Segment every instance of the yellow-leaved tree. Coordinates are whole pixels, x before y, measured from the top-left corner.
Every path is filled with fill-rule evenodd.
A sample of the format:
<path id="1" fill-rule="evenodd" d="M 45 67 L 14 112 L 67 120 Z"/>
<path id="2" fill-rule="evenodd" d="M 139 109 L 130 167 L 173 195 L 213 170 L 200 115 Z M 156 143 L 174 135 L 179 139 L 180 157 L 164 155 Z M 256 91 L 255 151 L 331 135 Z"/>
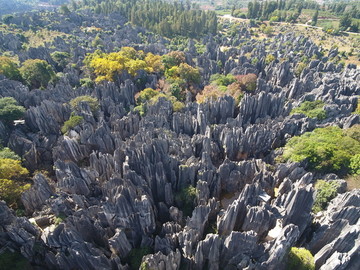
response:
<path id="1" fill-rule="evenodd" d="M 95 81 L 100 82 L 105 80 L 110 81 L 115 81 L 116 75 L 120 74 L 125 71 L 129 73 L 132 76 L 136 76 L 139 70 L 144 70 L 149 73 L 156 72 L 160 72 L 162 69 L 162 63 L 160 55 L 155 55 L 151 53 L 146 54 L 141 50 L 138 51 L 131 47 L 123 47 L 119 52 L 115 52 L 107 54 L 96 50 L 93 54 L 88 54 L 84 62 L 96 76 Z"/>
<path id="2" fill-rule="evenodd" d="M 27 169 L 21 166 L 20 161 L 8 158 L 0 159 L 0 199 L 5 200 L 10 207 L 16 208 L 19 204 L 21 193 L 30 188 L 30 184 L 24 183 L 24 179 L 28 176 L 29 173 Z"/>

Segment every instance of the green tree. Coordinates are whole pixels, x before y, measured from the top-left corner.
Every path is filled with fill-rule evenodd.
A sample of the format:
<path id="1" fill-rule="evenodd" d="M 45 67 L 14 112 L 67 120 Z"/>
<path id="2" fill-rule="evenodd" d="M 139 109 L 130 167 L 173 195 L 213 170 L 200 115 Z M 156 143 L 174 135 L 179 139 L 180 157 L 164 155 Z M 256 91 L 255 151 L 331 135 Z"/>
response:
<path id="1" fill-rule="evenodd" d="M 23 117 L 25 110 L 25 108 L 21 106 L 17 105 L 17 101 L 14 98 L 10 97 L 3 97 L 5 98 L 0 98 L 0 120 L 2 120 L 6 122 L 11 122 L 11 121 L 19 119 Z"/>
<path id="2" fill-rule="evenodd" d="M 312 18 L 312 23 L 311 21 L 312 26 L 316 26 L 318 20 L 318 16 L 319 12 L 320 11 L 316 10 Z"/>
<path id="3" fill-rule="evenodd" d="M 52 59 L 56 62 L 57 66 L 57 69 L 60 71 L 62 71 L 69 62 L 70 58 L 70 54 L 66 52 L 62 52 L 56 51 L 52 53 L 51 54 Z"/>
<path id="4" fill-rule="evenodd" d="M 159 91 L 157 91 L 151 88 L 146 88 L 137 94 L 136 97 L 135 97 L 138 104 L 139 105 L 144 103 L 149 100 L 155 96 L 157 96 L 159 93 Z"/>
<path id="5" fill-rule="evenodd" d="M 59 11 L 61 12 L 59 13 L 65 14 L 69 14 L 70 12 L 70 11 L 67 5 L 63 4 L 65 5 L 61 5 Z"/>
<path id="6" fill-rule="evenodd" d="M 0 74 L 1 74 L 12 80 L 16 80 L 20 81 L 22 80 L 18 67 L 10 58 L 2 56 L 0 56 Z"/>
<path id="7" fill-rule="evenodd" d="M 183 52 L 177 51 L 173 51 L 167 54 L 162 57 L 162 61 L 166 70 L 167 70 L 175 66 L 179 66 L 180 64 L 185 62 L 185 55 Z"/>
<path id="8" fill-rule="evenodd" d="M 350 27 L 352 22 L 351 17 L 349 13 L 345 13 L 342 17 L 341 15 L 339 27 L 341 31 L 342 30 L 344 31 L 346 30 Z"/>
<path id="9" fill-rule="evenodd" d="M 48 84 L 51 80 L 55 79 L 55 74 L 52 68 L 46 61 L 38 59 L 27 59 L 22 65 L 20 69 L 20 72 L 23 78 L 29 87 L 33 89 L 36 88 L 46 88 Z"/>

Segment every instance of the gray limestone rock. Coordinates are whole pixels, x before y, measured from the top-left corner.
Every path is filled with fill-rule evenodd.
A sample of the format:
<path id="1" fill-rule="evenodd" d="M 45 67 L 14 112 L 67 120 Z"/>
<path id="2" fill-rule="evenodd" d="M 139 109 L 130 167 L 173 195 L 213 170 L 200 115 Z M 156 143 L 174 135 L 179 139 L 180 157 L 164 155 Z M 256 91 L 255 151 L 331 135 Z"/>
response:
<path id="1" fill-rule="evenodd" d="M 53 189 L 52 189 L 47 180 L 42 174 L 37 174 L 33 179 L 34 183 L 30 189 L 26 191 L 22 194 L 21 199 L 27 213 L 31 214 L 32 213 L 36 210 L 38 210 L 44 205 L 46 200 L 51 197 L 54 193 Z"/>

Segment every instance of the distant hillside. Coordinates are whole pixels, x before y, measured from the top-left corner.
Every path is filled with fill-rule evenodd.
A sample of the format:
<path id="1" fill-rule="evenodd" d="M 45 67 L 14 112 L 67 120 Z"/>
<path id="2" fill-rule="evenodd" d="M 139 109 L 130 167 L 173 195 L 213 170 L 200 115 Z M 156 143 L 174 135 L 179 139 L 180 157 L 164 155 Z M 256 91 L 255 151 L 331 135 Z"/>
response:
<path id="1" fill-rule="evenodd" d="M 42 8 L 50 8 L 69 2 L 68 0 L 15 0 L 0 0 L 0 16 L 16 12 L 20 12 L 25 11 Z"/>

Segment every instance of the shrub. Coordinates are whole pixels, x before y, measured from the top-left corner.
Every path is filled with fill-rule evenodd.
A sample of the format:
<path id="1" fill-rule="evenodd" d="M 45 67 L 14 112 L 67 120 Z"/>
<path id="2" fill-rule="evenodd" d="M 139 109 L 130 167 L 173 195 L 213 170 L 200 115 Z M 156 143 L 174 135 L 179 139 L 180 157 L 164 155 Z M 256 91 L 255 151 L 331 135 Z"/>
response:
<path id="1" fill-rule="evenodd" d="M 360 144 L 359 142 L 343 133 L 341 129 L 337 127 L 328 127 L 324 128 L 320 128 L 316 129 L 312 132 L 305 133 L 301 136 L 292 137 L 285 146 L 283 156 L 285 160 L 290 160 L 296 162 L 300 162 L 306 160 L 309 168 L 316 171 L 325 173 L 332 172 L 336 172 L 345 173 L 349 170 L 350 160 L 352 157 L 360 152 Z"/>
<path id="2" fill-rule="evenodd" d="M 300 76 L 302 72 L 307 66 L 307 64 L 303 62 L 300 62 L 296 65 L 295 70 L 295 74 L 298 78 Z"/>
<path id="3" fill-rule="evenodd" d="M 314 213 L 325 210 L 328 204 L 332 199 L 336 197 L 337 194 L 338 184 L 337 182 L 320 180 L 316 183 L 315 187 L 316 191 L 316 196 L 312 211 L 313 210 Z"/>
<path id="4" fill-rule="evenodd" d="M 0 56 L 0 74 L 1 74 L 12 80 L 16 80 L 21 81 L 22 79 L 17 65 L 9 58 L 4 56 Z"/>
<path id="5" fill-rule="evenodd" d="M 22 181 L 29 173 L 27 169 L 22 167 L 19 160 L 16 160 L 5 158 L 0 160 L 0 198 L 6 201 L 9 206 L 16 208 L 20 201 L 20 197 L 23 192 L 29 188 L 30 188 L 30 184 L 26 184 Z"/>
<path id="6" fill-rule="evenodd" d="M 84 78 L 80 79 L 80 84 L 82 87 L 93 88 L 94 86 L 94 82 L 89 78 Z"/>
<path id="7" fill-rule="evenodd" d="M 231 74 L 224 75 L 222 74 L 213 74 L 212 76 L 211 74 L 210 81 L 212 83 L 214 83 L 219 86 L 227 86 L 235 82 L 236 81 L 235 77 Z"/>
<path id="8" fill-rule="evenodd" d="M 290 270 L 315 270 L 315 263 L 314 258 L 311 253 L 307 249 L 303 248 L 300 248 L 292 247 L 288 255 L 288 262 L 287 269 Z"/>
<path id="9" fill-rule="evenodd" d="M 252 73 L 244 75 L 239 75 L 235 76 L 236 79 L 239 85 L 243 91 L 251 91 L 249 92 L 255 91 L 257 83 L 257 75 Z"/>
<path id="10" fill-rule="evenodd" d="M 358 155 L 354 155 L 350 160 L 350 172 L 354 175 L 360 175 L 360 154 L 356 154 Z"/>
<path id="11" fill-rule="evenodd" d="M 1 179 L 0 177 L 0 197 L 3 201 L 4 199 L 8 205 L 14 208 L 18 208 L 17 207 L 20 203 L 20 198 L 22 193 L 31 187 L 31 185 L 29 184 L 24 184 L 15 180 L 7 179 Z"/>
<path id="12" fill-rule="evenodd" d="M 166 70 L 167 70 L 175 66 L 179 66 L 180 64 L 185 62 L 185 55 L 183 52 L 179 51 L 173 51 L 167 54 L 162 57 L 162 61 L 164 65 Z"/>
<path id="13" fill-rule="evenodd" d="M 3 179 L 21 179 L 27 176 L 29 172 L 28 171 L 27 169 L 22 167 L 19 160 L 15 160 L 7 158 L 3 159 L 0 159 L 0 178 Z"/>
<path id="14" fill-rule="evenodd" d="M 144 115 L 146 111 L 144 106 L 147 101 L 150 105 L 153 105 L 157 103 L 159 99 L 160 98 L 164 98 L 168 100 L 172 103 L 173 111 L 175 112 L 179 111 L 183 109 L 185 105 L 181 102 L 178 100 L 177 96 L 171 94 L 174 94 L 172 93 L 167 93 L 165 94 L 151 88 L 147 88 L 142 91 L 138 93 L 135 97 L 138 105 L 134 109 L 139 112 L 142 117 Z M 171 87 L 170 90 L 171 92 Z"/>
<path id="15" fill-rule="evenodd" d="M 64 134 L 68 132 L 69 130 L 74 128 L 76 126 L 82 123 L 83 119 L 83 117 L 81 116 L 72 115 L 69 119 L 70 120 L 65 121 L 63 127 L 61 128 L 61 132 Z"/>
<path id="16" fill-rule="evenodd" d="M 299 107 L 293 109 L 290 114 L 294 114 L 298 113 L 303 114 L 310 118 L 316 118 L 320 120 L 322 120 L 326 118 L 326 113 L 324 109 L 323 110 L 324 102 L 320 101 L 321 100 L 317 100 L 315 101 L 306 101 L 302 103 Z"/>
<path id="17" fill-rule="evenodd" d="M 236 82 L 235 82 L 227 86 L 220 85 L 222 86 L 219 86 L 215 84 L 211 84 L 207 86 L 205 86 L 202 92 L 197 94 L 196 96 L 196 100 L 198 103 L 202 103 L 206 101 L 206 100 L 217 99 L 218 97 L 222 97 L 227 95 L 232 96 L 235 100 L 237 104 L 239 103 L 244 94 L 241 89 L 240 85 Z"/>
<path id="18" fill-rule="evenodd" d="M 10 149 L 6 147 L 1 149 L 0 150 L 0 159 L 7 159 L 20 160 L 20 157 L 16 154 Z"/>
<path id="19" fill-rule="evenodd" d="M 79 110 L 79 104 L 82 102 L 87 102 L 90 108 L 93 113 L 97 111 L 99 107 L 99 103 L 97 99 L 98 98 L 96 98 L 86 95 L 82 96 L 79 96 L 71 100 L 69 103 L 73 110 Z"/>
<path id="20" fill-rule="evenodd" d="M 183 189 L 175 195 L 175 199 L 179 205 L 180 208 L 185 216 L 189 216 L 191 215 L 194 208 L 194 204 L 197 192 L 195 187 L 191 186 L 189 186 Z"/>
<path id="21" fill-rule="evenodd" d="M 182 63 L 178 66 L 174 66 L 164 72 L 167 79 L 180 79 L 185 81 L 186 83 L 191 84 L 191 83 L 195 84 L 199 83 L 201 78 L 199 69 L 191 66 L 185 63 Z"/>
<path id="22" fill-rule="evenodd" d="M 137 104 L 141 104 L 144 103 L 149 100 L 155 96 L 157 96 L 160 92 L 151 88 L 147 88 L 141 91 L 142 92 L 137 93 L 135 97 Z"/>
<path id="23" fill-rule="evenodd" d="M 270 64 L 272 62 L 276 60 L 275 56 L 271 54 L 270 54 L 266 56 L 265 61 L 266 64 Z"/>
<path id="24" fill-rule="evenodd" d="M 11 122 L 11 121 L 19 119 L 23 117 L 25 110 L 25 108 L 21 106 L 17 105 L 17 101 L 14 98 L 10 97 L 3 97 L 5 98 L 0 98 L 0 120 L 2 120 L 6 122 Z"/>
<path id="25" fill-rule="evenodd" d="M 20 69 L 20 72 L 22 77 L 30 88 L 46 88 L 48 84 L 50 81 L 55 79 L 56 77 L 54 72 L 52 68 L 46 61 L 38 59 L 27 59 L 22 65 Z"/>

